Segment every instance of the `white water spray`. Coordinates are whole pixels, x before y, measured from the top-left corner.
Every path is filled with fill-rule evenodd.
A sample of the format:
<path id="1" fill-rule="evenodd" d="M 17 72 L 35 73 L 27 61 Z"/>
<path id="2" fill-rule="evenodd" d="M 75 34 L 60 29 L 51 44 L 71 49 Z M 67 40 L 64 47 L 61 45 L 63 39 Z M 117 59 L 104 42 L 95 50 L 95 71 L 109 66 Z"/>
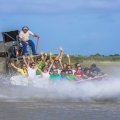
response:
<path id="1" fill-rule="evenodd" d="M 48 99 L 73 99 L 78 100 L 78 99 L 86 101 L 91 100 L 115 100 L 120 98 L 120 79 L 118 78 L 114 78 L 96 81 L 87 81 L 78 83 L 72 82 L 66 80 L 62 81 L 58 80 L 55 82 L 50 82 L 49 80 L 41 79 L 35 79 L 29 82 L 29 80 L 25 78 L 22 78 L 22 79 L 18 76 L 19 77 L 14 77 L 14 82 L 11 83 L 13 84 L 17 84 L 25 87 L 24 91 L 21 87 L 21 91 L 23 92 L 22 96 L 21 94 L 18 94 L 18 97 L 26 97 Z M 20 91 L 20 88 L 19 89 Z"/>

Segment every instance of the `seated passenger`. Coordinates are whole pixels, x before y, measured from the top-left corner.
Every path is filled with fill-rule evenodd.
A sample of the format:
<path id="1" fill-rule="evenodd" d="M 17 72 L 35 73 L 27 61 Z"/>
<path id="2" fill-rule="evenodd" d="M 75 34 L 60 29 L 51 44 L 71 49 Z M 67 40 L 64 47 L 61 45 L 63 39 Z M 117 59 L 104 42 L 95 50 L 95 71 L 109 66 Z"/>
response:
<path id="1" fill-rule="evenodd" d="M 91 74 L 95 77 L 96 76 L 102 75 L 101 69 L 96 66 L 96 64 L 92 64 L 90 68 L 90 70 Z"/>
<path id="2" fill-rule="evenodd" d="M 41 77 L 41 74 L 42 72 L 40 67 L 38 67 L 36 71 L 36 75 Z"/>
<path id="3" fill-rule="evenodd" d="M 75 80 L 75 77 L 72 70 L 68 70 L 67 76 L 66 76 L 68 80 Z"/>
<path id="4" fill-rule="evenodd" d="M 53 62 L 52 60 L 51 66 L 50 64 L 49 69 L 48 67 L 44 67 L 42 71 L 42 77 L 46 79 L 49 79 L 51 69 L 53 65 L 54 60 Z"/>
<path id="5" fill-rule="evenodd" d="M 49 70 L 45 68 L 43 68 L 42 73 L 42 78 L 45 79 L 49 79 L 50 74 L 49 76 Z"/>
<path id="6" fill-rule="evenodd" d="M 61 74 L 61 77 L 62 79 L 66 79 L 66 71 L 64 70 L 62 70 L 60 76 Z"/>
<path id="7" fill-rule="evenodd" d="M 83 79 L 84 75 L 85 76 L 81 69 L 81 67 L 77 67 L 79 68 L 75 68 L 77 69 L 75 73 L 74 73 L 76 81 L 77 80 Z"/>
<path id="8" fill-rule="evenodd" d="M 80 63 L 76 63 L 75 66 L 76 70 L 78 67 L 81 67 Z"/>
<path id="9" fill-rule="evenodd" d="M 36 78 L 36 70 L 39 68 L 35 65 L 36 64 L 32 62 L 31 65 L 29 60 L 27 64 L 27 62 L 25 56 L 23 56 L 23 59 L 26 66 L 27 67 L 28 75 L 30 78 Z M 28 59 L 30 59 L 29 57 Z M 32 56 L 31 55 L 31 57 L 32 57 Z"/>
<path id="10" fill-rule="evenodd" d="M 41 70 L 43 68 L 45 64 L 44 63 L 41 58 L 37 58 L 36 64 Z"/>
<path id="11" fill-rule="evenodd" d="M 26 26 L 24 26 L 20 32 L 19 34 L 19 38 L 22 44 L 23 48 L 23 55 L 24 55 L 28 54 L 27 47 L 27 45 L 31 46 L 32 52 L 34 54 L 36 54 L 35 46 L 32 40 L 29 39 L 29 38 L 31 34 L 34 38 L 35 37 L 39 38 L 39 36 L 35 34 L 33 34 L 30 30 L 29 32 L 29 28 Z"/>
<path id="12" fill-rule="evenodd" d="M 84 74 L 87 75 L 83 78 L 86 79 L 90 80 L 95 77 L 91 74 L 90 68 L 86 68 L 88 67 L 84 68 Z"/>
<path id="13" fill-rule="evenodd" d="M 22 65 L 22 68 L 20 68 L 16 67 L 12 62 L 11 65 L 15 70 L 16 68 L 17 72 L 19 72 L 21 75 L 26 76 L 28 75 L 27 69 L 25 64 Z"/>
<path id="14" fill-rule="evenodd" d="M 58 74 L 58 70 L 56 69 L 57 68 L 53 69 L 53 74 L 50 74 L 50 80 L 56 79 L 60 79 L 60 74 Z"/>
<path id="15" fill-rule="evenodd" d="M 67 65 L 68 64 L 64 63 L 63 64 L 62 70 L 67 71 Z"/>

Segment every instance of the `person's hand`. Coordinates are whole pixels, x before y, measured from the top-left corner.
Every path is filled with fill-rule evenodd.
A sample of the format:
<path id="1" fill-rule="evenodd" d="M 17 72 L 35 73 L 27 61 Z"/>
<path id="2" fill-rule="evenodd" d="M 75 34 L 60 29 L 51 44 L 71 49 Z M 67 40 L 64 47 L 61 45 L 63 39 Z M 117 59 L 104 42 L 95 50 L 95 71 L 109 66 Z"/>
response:
<path id="1" fill-rule="evenodd" d="M 63 51 L 62 47 L 60 47 L 59 50 L 62 51 Z"/>
<path id="2" fill-rule="evenodd" d="M 23 55 L 23 59 L 25 60 L 25 55 Z"/>
<path id="3" fill-rule="evenodd" d="M 52 56 L 52 52 L 50 52 L 50 56 Z"/>
<path id="4" fill-rule="evenodd" d="M 67 55 L 68 59 L 70 57 L 68 53 Z"/>
<path id="5" fill-rule="evenodd" d="M 47 56 L 47 53 L 45 53 L 45 56 Z"/>
<path id="6" fill-rule="evenodd" d="M 59 62 L 61 62 L 61 59 L 59 59 Z"/>

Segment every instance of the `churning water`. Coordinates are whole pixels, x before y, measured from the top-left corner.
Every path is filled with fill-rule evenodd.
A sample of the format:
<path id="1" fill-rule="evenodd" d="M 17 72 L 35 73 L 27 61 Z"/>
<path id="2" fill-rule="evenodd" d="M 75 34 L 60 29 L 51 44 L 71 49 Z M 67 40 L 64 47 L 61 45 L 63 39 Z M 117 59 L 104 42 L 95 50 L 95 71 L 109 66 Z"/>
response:
<path id="1" fill-rule="evenodd" d="M 9 76 L 8 77 L 1 75 L 0 78 L 0 120 L 74 120 L 114 120 L 119 120 L 120 118 L 120 77 L 111 77 L 100 80 L 92 81 L 88 81 L 76 83 L 77 82 L 72 82 L 65 80 L 62 81 L 58 80 L 54 82 L 50 82 L 49 80 L 43 79 L 35 79 L 29 80 L 28 78 L 24 78 L 18 75 L 19 76 Z M 11 78 L 12 77 L 12 82 L 10 78 Z"/>
<path id="2" fill-rule="evenodd" d="M 86 101 L 90 101 L 108 100 L 108 101 L 113 100 L 119 100 L 120 96 L 120 78 L 106 78 L 101 80 L 89 81 L 73 82 L 65 80 L 57 80 L 53 82 L 50 81 L 45 79 L 39 79 L 41 78 L 35 79 L 31 79 L 25 78 L 21 76 L 17 75 L 17 76 L 10 77 L 13 79 L 1 77 L 3 78 L 0 78 L 5 80 L 1 80 L 1 82 L 0 95 L 1 99 L 6 98 L 11 99 L 16 98 L 20 98 L 20 99 L 24 98 L 28 98 L 47 99 L 68 99 Z"/>

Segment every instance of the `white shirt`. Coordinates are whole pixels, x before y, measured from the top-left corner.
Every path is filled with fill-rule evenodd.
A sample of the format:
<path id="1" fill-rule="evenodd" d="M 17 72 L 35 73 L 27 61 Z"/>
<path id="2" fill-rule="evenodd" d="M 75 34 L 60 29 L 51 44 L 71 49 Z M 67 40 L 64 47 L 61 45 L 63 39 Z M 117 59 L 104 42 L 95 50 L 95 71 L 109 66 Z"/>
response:
<path id="1" fill-rule="evenodd" d="M 19 37 L 25 41 L 28 41 L 30 36 L 30 35 L 34 35 L 31 31 L 27 31 L 25 34 L 22 30 L 19 35 Z"/>
<path id="2" fill-rule="evenodd" d="M 62 73 L 61 72 L 61 70 L 60 69 L 56 69 L 58 70 L 58 74 Z"/>
<path id="3" fill-rule="evenodd" d="M 46 73 L 42 72 L 42 75 L 44 79 L 49 79 L 49 75 L 50 77 L 49 72 Z"/>
<path id="4" fill-rule="evenodd" d="M 36 69 L 33 69 L 29 67 L 27 68 L 28 74 L 28 76 L 31 78 L 35 78 L 36 76 Z"/>

